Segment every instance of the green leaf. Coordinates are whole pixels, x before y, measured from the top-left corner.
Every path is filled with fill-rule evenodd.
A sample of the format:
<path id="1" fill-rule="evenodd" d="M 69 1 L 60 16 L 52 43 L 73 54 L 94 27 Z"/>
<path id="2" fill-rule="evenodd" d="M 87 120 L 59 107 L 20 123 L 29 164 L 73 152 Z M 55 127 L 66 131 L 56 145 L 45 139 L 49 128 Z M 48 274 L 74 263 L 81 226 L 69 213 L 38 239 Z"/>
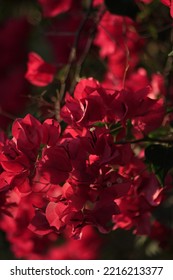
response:
<path id="1" fill-rule="evenodd" d="M 103 122 L 97 122 L 92 125 L 95 127 L 105 127 L 105 123 Z"/>
<path id="2" fill-rule="evenodd" d="M 122 127 L 121 123 L 119 122 L 118 122 L 114 124 L 111 124 L 109 128 L 110 130 L 111 135 L 113 136 L 117 136 L 117 134 L 121 131 Z"/>

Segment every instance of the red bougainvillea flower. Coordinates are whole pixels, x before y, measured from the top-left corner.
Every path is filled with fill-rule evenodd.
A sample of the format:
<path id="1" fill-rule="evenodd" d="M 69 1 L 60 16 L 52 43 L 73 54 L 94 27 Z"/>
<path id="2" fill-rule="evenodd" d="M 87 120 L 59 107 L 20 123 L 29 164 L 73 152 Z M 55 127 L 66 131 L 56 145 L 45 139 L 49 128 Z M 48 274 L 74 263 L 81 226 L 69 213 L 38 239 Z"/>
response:
<path id="1" fill-rule="evenodd" d="M 69 206 L 67 203 L 59 202 L 58 203 L 50 202 L 47 207 L 46 212 L 46 217 L 51 227 L 55 227 L 58 231 L 62 229 L 68 225 L 70 225 L 74 228 L 72 228 L 72 231 L 76 232 L 75 231 L 76 224 L 79 229 L 79 225 L 83 223 L 83 215 L 81 211 L 77 211 L 74 206 L 69 204 Z"/>
<path id="2" fill-rule="evenodd" d="M 158 100 L 154 100 L 148 97 L 151 91 L 150 87 L 146 87 L 142 89 L 141 89 L 136 92 L 132 92 L 128 93 L 128 90 L 126 93 L 122 91 L 121 94 L 122 92 L 120 99 L 122 98 L 124 99 L 124 103 L 127 109 L 125 118 L 129 118 L 132 119 L 132 122 L 135 128 L 139 131 L 143 131 L 147 133 L 159 127 L 161 124 L 163 120 L 164 114 L 165 113 L 163 101 L 162 99 Z M 134 106 L 137 108 L 134 113 L 134 111 L 133 110 Z"/>
<path id="3" fill-rule="evenodd" d="M 103 168 L 102 173 L 98 178 L 98 179 L 92 187 L 95 192 L 97 191 L 96 201 L 91 209 L 85 209 L 84 212 L 86 216 L 87 222 L 90 223 L 98 228 L 100 232 L 106 233 L 106 232 L 110 231 L 111 227 L 112 226 L 108 226 L 108 222 L 111 222 L 113 214 L 114 215 L 119 215 L 120 211 L 119 207 L 118 206 L 115 201 L 117 197 L 124 197 L 127 193 L 130 187 L 131 183 L 132 182 L 128 181 L 124 178 L 115 172 L 113 171 L 108 171 L 106 175 L 104 170 Z"/>
<path id="4" fill-rule="evenodd" d="M 53 184 L 58 184 L 63 182 L 69 177 L 69 173 L 72 169 L 70 159 L 66 151 L 63 147 L 59 146 L 54 146 L 56 147 L 44 148 L 42 158 L 39 163 L 39 171 L 41 175 L 42 176 L 49 182 Z"/>
<path id="5" fill-rule="evenodd" d="M 61 129 L 60 125 L 59 124 L 56 120 L 51 119 L 46 119 L 42 125 L 42 129 L 43 135 L 42 142 L 43 144 L 47 144 L 48 146 L 52 146 L 56 145 L 58 139 L 60 135 Z"/>
<path id="6" fill-rule="evenodd" d="M 99 92 L 101 90 L 103 90 L 98 82 L 92 78 L 88 78 L 90 79 L 82 79 L 77 85 L 74 92 L 74 98 L 73 98 L 67 94 L 66 99 L 66 103 L 64 107 L 62 108 L 61 113 L 62 118 L 68 123 L 71 124 L 76 124 L 76 126 L 86 126 L 92 123 L 97 121 L 101 121 L 104 117 L 105 115 L 105 111 L 104 104 Z M 97 108 L 97 110 L 94 109 Z"/>
<path id="7" fill-rule="evenodd" d="M 24 153 L 27 154 L 28 157 L 33 159 L 36 156 L 41 143 L 42 137 L 42 132 L 41 127 L 42 129 L 41 123 L 31 115 L 27 114 L 23 119 L 16 119 L 13 124 L 12 129 L 13 141 L 16 142 L 18 149 Z"/>
<path id="8" fill-rule="evenodd" d="M 47 86 L 48 84 L 52 82 L 56 71 L 56 67 L 46 62 L 37 54 L 33 52 L 30 52 L 29 54 L 27 67 L 28 65 L 27 73 L 26 71 L 25 78 L 32 84 L 41 87 Z"/>
<path id="9" fill-rule="evenodd" d="M 81 137 L 81 139 L 82 147 L 86 149 L 91 155 L 96 155 L 95 159 L 92 157 L 89 158 L 89 161 L 92 162 L 97 161 L 98 166 L 101 166 L 105 164 L 115 162 L 119 162 L 119 157 L 120 155 L 119 150 L 114 144 L 112 135 L 109 134 L 107 129 L 105 128 L 96 128 L 92 131 L 88 131 L 88 132 L 85 137 Z M 121 156 L 122 158 L 122 154 L 121 152 Z"/>
<path id="10" fill-rule="evenodd" d="M 63 260 L 64 259 L 99 259 L 99 250 L 101 243 L 100 237 L 94 229 L 88 226 L 84 228 L 82 237 L 80 241 L 69 238 L 69 233 L 67 230 L 60 238 L 61 244 L 56 245 L 59 240 L 59 236 L 51 231 L 49 225 L 45 218 L 42 216 L 37 215 L 37 219 L 31 224 L 30 224 L 33 214 L 33 207 L 28 198 L 23 199 L 22 198 L 20 202 L 20 194 L 11 191 L 7 200 L 6 207 L 1 214 L 0 225 L 0 229 L 6 232 L 6 237 L 9 243 L 10 249 L 13 253 L 16 258 L 25 259 L 43 259 L 47 260 L 52 259 L 56 260 L 57 259 Z M 42 225 L 49 227 L 49 233 L 47 229 L 47 234 L 43 236 L 42 233 Z M 11 210 L 11 216 L 7 215 L 6 209 Z M 34 228 L 35 222 L 37 226 L 38 231 Z M 28 224 L 30 229 L 32 230 L 28 229 Z"/>
<path id="11" fill-rule="evenodd" d="M 110 106 L 112 113 L 116 109 L 119 114 L 120 121 L 125 124 L 128 119 L 131 120 L 134 127 L 134 132 L 141 132 L 148 133 L 153 130 L 159 127 L 163 120 L 165 112 L 164 105 L 164 99 L 155 100 L 148 97 L 151 92 L 150 87 L 145 87 L 135 92 L 126 90 L 117 91 L 115 98 L 111 103 Z M 133 109 L 136 108 L 136 110 Z"/>
<path id="12" fill-rule="evenodd" d="M 1 191 L 0 202 L 0 207 L 1 219 L 3 215 L 11 216 L 9 217 L 14 218 L 15 218 L 19 208 L 19 204 L 21 199 L 21 194 L 16 187 L 16 189 L 15 189 L 6 191 L 2 192 Z"/>
<path id="13" fill-rule="evenodd" d="M 173 16 L 173 0 L 161 0 L 162 3 L 170 8 L 170 14 L 172 18 Z"/>
<path id="14" fill-rule="evenodd" d="M 51 0 L 38 0 L 43 10 L 43 16 L 46 17 L 53 17 L 57 15 L 65 12 L 69 10 L 71 6 L 73 0 L 57 0 L 59 1 Z"/>
<path id="15" fill-rule="evenodd" d="M 152 99 L 158 99 L 162 96 L 163 98 L 166 94 L 166 90 L 164 81 L 164 77 L 160 73 L 156 73 L 151 76 L 151 81 L 149 78 L 147 74 L 147 72 L 144 68 L 140 68 L 136 71 L 135 71 L 128 76 L 128 78 L 125 83 L 125 88 L 135 92 L 141 89 L 147 87 L 150 83 L 151 85 L 151 92 L 147 95 Z"/>
<path id="16" fill-rule="evenodd" d="M 121 122 L 125 130 L 126 128 L 126 122 L 130 119 L 132 124 L 135 135 L 142 133 L 148 133 L 154 129 L 158 128 L 162 123 L 165 111 L 164 106 L 164 98 L 157 99 L 153 99 L 148 96 L 152 93 L 151 87 L 147 86 L 136 91 L 124 89 L 119 91 L 112 91 L 104 89 L 96 80 L 89 78 L 91 79 L 84 79 L 79 82 L 74 92 L 74 98 L 68 95 L 67 95 L 65 104 L 61 111 L 61 115 L 65 122 L 66 122 L 75 128 L 91 127 L 97 122 Z M 97 111 L 93 109 L 97 107 Z"/>
<path id="17" fill-rule="evenodd" d="M 0 154 L 0 161 L 1 165 L 5 171 L 14 173 L 19 173 L 30 167 L 28 159 L 25 154 L 18 150 L 15 143 L 11 140 L 9 140 L 2 148 Z"/>
<path id="18" fill-rule="evenodd" d="M 98 32 L 95 38 L 94 42 L 96 45 L 100 47 L 100 56 L 104 58 L 110 55 L 116 54 L 117 50 L 119 55 L 119 53 L 122 48 L 125 57 L 126 55 L 126 50 L 125 52 L 126 45 L 126 43 L 128 47 L 131 55 L 131 51 L 135 48 L 136 50 L 140 47 L 141 43 L 141 39 L 138 34 L 134 23 L 130 18 L 113 15 L 106 11 L 106 12 L 101 20 L 100 24 L 98 28 Z M 126 36 L 124 39 L 123 33 L 123 29 L 125 25 L 126 27 Z M 137 47 L 136 49 L 136 45 L 137 43 Z"/>
<path id="19" fill-rule="evenodd" d="M 114 229 L 121 228 L 127 229 L 134 228 L 134 234 L 149 234 L 151 229 L 151 215 L 152 209 L 160 204 L 163 199 L 163 194 L 164 190 L 161 187 L 154 174 L 149 174 L 145 169 L 145 165 L 142 160 L 137 158 L 133 158 L 130 164 L 125 167 L 120 168 L 120 172 L 125 173 L 129 178 L 129 176 L 133 177 L 132 186 L 129 190 L 127 194 L 121 198 L 116 200 L 116 202 L 120 210 L 120 215 L 115 215 L 113 219 L 115 223 Z"/>
<path id="20" fill-rule="evenodd" d="M 99 53 L 102 58 L 107 58 L 107 62 L 108 70 L 105 77 L 110 77 L 113 82 L 112 87 L 119 89 L 123 88 L 123 83 L 124 75 L 127 70 L 127 66 L 129 66 L 127 74 L 132 72 L 136 66 L 139 60 L 139 55 L 141 51 L 144 41 L 139 35 L 137 31 L 136 25 L 133 20 L 127 17 L 123 17 L 110 14 L 107 10 L 105 14 L 104 14 L 98 27 L 98 31 L 96 35 L 93 43 L 99 47 Z M 125 27 L 125 37 L 123 34 Z M 128 54 L 126 53 L 128 48 Z M 127 58 L 130 57 L 130 59 Z"/>
<path id="21" fill-rule="evenodd" d="M 115 214 L 115 215 L 119 214 L 119 209 L 116 203 L 112 200 L 104 198 L 100 199 L 102 200 L 97 201 L 93 209 L 91 210 L 86 209 L 85 212 L 85 214 L 89 223 L 94 226 L 96 226 L 99 230 L 100 232 L 104 233 L 108 233 L 111 229 L 113 227 L 108 226 L 108 224 L 111 220 L 113 215 Z"/>
<path id="22" fill-rule="evenodd" d="M 0 186 L 1 189 L 14 188 L 15 186 L 23 192 L 27 192 L 31 190 L 30 189 L 29 183 L 27 178 L 30 172 L 31 164 L 30 166 L 29 160 L 26 155 L 19 150 L 13 140 L 8 140 L 5 145 L 1 148 L 0 155 L 0 162 L 1 166 L 3 169 L 3 171 L 0 176 L 1 180 Z"/>

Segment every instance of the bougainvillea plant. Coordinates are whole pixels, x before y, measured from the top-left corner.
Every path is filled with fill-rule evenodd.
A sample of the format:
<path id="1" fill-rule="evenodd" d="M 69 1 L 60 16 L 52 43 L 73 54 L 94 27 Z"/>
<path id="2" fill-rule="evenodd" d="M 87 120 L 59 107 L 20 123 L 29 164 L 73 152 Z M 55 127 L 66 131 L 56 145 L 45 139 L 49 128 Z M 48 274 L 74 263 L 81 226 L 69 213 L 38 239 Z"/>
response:
<path id="1" fill-rule="evenodd" d="M 173 25 L 172 18 L 173 1 L 159 0 L 118 1 L 108 0 L 68 1 L 38 0 L 21 7 L 21 11 L 16 19 L 2 19 L 4 26 L 0 27 L 0 46 L 2 58 L 0 64 L 0 94 L 2 98 L 0 104 L 0 228 L 15 258 L 32 259 L 94 259 L 98 258 L 106 236 L 119 230 L 128 231 L 135 236 L 157 241 L 157 248 L 167 248 L 172 234 L 173 221 L 169 221 L 165 216 L 173 207 L 172 201 L 173 135 L 172 123 L 173 117 L 172 43 Z M 12 45 L 9 39 L 19 24 L 19 37 L 12 38 Z M 22 45 L 20 40 L 30 40 L 29 47 Z M 11 17 L 16 11 L 14 6 L 11 10 Z M 155 11 L 160 9 L 160 15 Z"/>

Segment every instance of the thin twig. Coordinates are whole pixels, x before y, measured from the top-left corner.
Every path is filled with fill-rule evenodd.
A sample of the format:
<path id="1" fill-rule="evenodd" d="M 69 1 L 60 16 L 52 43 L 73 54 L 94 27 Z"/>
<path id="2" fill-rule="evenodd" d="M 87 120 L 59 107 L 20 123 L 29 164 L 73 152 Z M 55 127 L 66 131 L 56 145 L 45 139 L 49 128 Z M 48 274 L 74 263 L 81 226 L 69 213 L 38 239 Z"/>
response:
<path id="1" fill-rule="evenodd" d="M 129 69 L 129 65 L 130 55 L 129 49 L 126 40 L 127 42 L 127 24 L 124 16 L 123 18 L 123 36 L 124 40 L 125 52 L 126 60 L 125 64 L 126 63 L 123 77 L 122 84 L 123 89 L 124 87 L 126 78 L 128 69 Z"/>
<path id="2" fill-rule="evenodd" d="M 104 5 L 102 5 L 98 14 L 97 19 L 96 17 L 95 23 L 93 27 L 90 31 L 90 34 L 84 50 L 81 56 L 76 64 L 75 78 L 72 83 L 70 90 L 70 92 L 73 92 L 76 82 L 78 82 L 80 78 L 80 75 L 82 66 L 84 63 L 91 48 L 93 41 L 95 37 L 95 33 L 97 29 L 98 25 L 98 24 L 101 20 L 106 10 Z"/>
<path id="3" fill-rule="evenodd" d="M 7 112 L 5 112 L 0 106 L 0 115 L 10 119 L 14 121 L 16 118 L 17 117 Z"/>
<path id="4" fill-rule="evenodd" d="M 66 92 L 67 83 L 70 73 L 74 60 L 75 62 L 76 57 L 76 53 L 79 40 L 81 33 L 83 30 L 83 28 L 89 17 L 92 9 L 92 0 L 90 0 L 88 9 L 85 16 L 82 21 L 76 33 L 76 34 L 73 45 L 71 49 L 70 55 L 69 56 L 68 63 L 66 67 L 66 73 L 64 74 L 64 78 L 62 83 L 61 85 L 60 92 L 59 97 L 60 95 L 60 102 L 63 103 Z"/>

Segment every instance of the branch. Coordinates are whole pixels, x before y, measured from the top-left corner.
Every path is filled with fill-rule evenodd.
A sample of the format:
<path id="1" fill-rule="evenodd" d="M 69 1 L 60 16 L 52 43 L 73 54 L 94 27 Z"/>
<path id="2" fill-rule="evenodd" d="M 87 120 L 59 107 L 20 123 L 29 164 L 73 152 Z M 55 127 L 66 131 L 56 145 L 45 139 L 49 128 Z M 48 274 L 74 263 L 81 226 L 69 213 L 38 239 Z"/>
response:
<path id="1" fill-rule="evenodd" d="M 75 78 L 72 83 L 70 90 L 70 92 L 73 92 L 76 82 L 79 81 L 81 70 L 82 66 L 85 61 L 90 50 L 94 39 L 95 37 L 95 33 L 97 29 L 98 24 L 101 20 L 106 10 L 104 5 L 102 5 L 100 9 L 96 19 L 95 18 L 95 23 L 94 27 L 90 30 L 90 34 L 84 50 L 80 58 L 76 64 Z"/>
<path id="2" fill-rule="evenodd" d="M 84 18 L 80 25 L 78 30 L 77 30 L 75 39 L 69 56 L 68 63 L 66 67 L 67 67 L 66 73 L 64 75 L 64 79 L 61 85 L 60 92 L 59 97 L 60 95 L 60 102 L 63 103 L 66 91 L 67 84 L 66 86 L 66 84 L 70 74 L 70 71 L 72 67 L 72 65 L 76 58 L 76 53 L 79 40 L 80 36 L 84 26 L 88 19 L 90 15 L 90 13 L 92 9 L 92 0 L 90 0 L 88 9 Z"/>

